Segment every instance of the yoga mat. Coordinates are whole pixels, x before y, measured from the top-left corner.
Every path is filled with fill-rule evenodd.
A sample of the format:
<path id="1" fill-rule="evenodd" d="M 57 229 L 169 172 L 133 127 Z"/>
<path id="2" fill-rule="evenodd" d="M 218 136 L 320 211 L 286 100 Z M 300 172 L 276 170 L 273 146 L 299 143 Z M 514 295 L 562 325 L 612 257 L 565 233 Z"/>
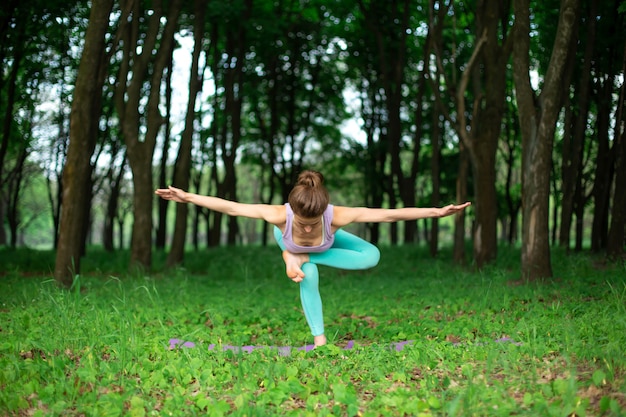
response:
<path id="1" fill-rule="evenodd" d="M 285 346 L 274 346 L 252 345 L 236 346 L 227 344 L 221 346 L 221 351 L 232 351 L 236 353 L 244 352 L 245 353 L 250 353 L 255 350 L 276 350 L 280 356 L 289 356 L 294 351 L 303 351 L 308 352 L 314 349 L 315 345 L 311 344 L 299 347 Z M 199 345 L 194 342 L 176 338 L 169 339 L 169 349 L 186 348 L 194 348 Z M 398 352 L 402 351 L 405 347 L 414 343 L 414 340 L 406 340 L 408 341 L 394 342 L 389 345 L 389 348 Z M 515 341 L 509 337 L 504 337 L 493 340 L 496 343 L 511 343 L 515 345 L 521 345 L 521 343 Z M 355 347 L 355 340 L 351 340 L 341 349 L 349 350 Z M 208 350 L 215 350 L 219 346 L 215 344 L 208 344 Z M 461 345 L 461 343 L 453 343 L 453 345 Z"/>

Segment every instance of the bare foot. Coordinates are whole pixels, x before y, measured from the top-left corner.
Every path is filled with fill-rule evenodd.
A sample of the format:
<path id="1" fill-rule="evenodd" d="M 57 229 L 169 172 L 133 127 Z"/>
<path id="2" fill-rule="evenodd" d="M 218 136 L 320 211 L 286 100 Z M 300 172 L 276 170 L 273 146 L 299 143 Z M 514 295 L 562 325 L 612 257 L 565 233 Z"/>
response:
<path id="1" fill-rule="evenodd" d="M 323 333 L 322 335 L 316 336 L 314 336 L 314 344 L 316 347 L 325 345 L 327 342 L 326 336 Z"/>
<path id="2" fill-rule="evenodd" d="M 295 282 L 301 282 L 304 278 L 305 275 L 300 267 L 304 264 L 310 260 L 308 254 L 295 254 L 286 250 L 281 253 L 286 266 L 286 272 L 287 276 Z"/>

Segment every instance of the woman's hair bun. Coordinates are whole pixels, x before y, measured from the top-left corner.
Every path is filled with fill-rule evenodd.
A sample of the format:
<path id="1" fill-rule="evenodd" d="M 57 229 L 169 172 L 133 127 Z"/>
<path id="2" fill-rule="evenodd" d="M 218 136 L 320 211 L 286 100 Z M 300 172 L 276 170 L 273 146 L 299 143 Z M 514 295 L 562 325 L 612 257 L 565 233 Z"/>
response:
<path id="1" fill-rule="evenodd" d="M 309 170 L 304 171 L 298 176 L 297 185 L 302 185 L 314 188 L 323 184 L 324 180 L 323 176 L 320 172 Z"/>

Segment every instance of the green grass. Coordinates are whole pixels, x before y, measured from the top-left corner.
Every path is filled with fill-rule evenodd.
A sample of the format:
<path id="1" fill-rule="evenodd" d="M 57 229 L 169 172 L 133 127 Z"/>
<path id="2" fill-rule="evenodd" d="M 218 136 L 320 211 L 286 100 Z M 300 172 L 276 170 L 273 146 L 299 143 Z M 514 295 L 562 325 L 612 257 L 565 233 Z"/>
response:
<path id="1" fill-rule="evenodd" d="M 312 342 L 299 303 L 297 285 L 286 279 L 277 248 L 223 248 L 187 254 L 185 267 L 167 271 L 163 266 L 165 254 L 155 253 L 155 270 L 150 273 L 125 273 L 128 253 L 112 254 L 91 250 L 71 291 L 58 289 L 51 276 L 54 253 L 0 249 L 0 416 L 42 415 L 87 416 L 205 415 L 269 416 L 273 415 L 398 416 L 626 416 L 626 267 L 586 255 L 553 254 L 554 280 L 527 285 L 519 282 L 519 252 L 502 247 L 497 264 L 478 272 L 454 266 L 445 251 L 437 261 L 429 258 L 424 248 L 382 248 L 381 264 L 370 271 L 352 272 L 321 268 L 321 283 L 329 345 L 310 352 L 295 351 L 284 357 L 266 348 L 243 354 L 219 348 L 226 345 L 301 346 Z M 171 337 L 197 343 L 195 348 L 167 349 Z M 398 352 L 389 346 L 406 339 L 414 342 Z M 343 349 L 350 339 L 356 342 L 354 349 Z"/>

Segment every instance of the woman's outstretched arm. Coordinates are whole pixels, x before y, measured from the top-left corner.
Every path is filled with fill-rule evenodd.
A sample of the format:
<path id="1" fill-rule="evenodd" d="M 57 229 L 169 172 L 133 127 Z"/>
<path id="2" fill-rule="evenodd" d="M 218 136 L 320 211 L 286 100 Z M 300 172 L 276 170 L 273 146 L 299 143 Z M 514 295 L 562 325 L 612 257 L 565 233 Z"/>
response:
<path id="1" fill-rule="evenodd" d="M 155 194 L 164 199 L 181 203 L 190 203 L 232 216 L 238 216 L 251 218 L 262 219 L 271 224 L 277 225 L 281 225 L 285 223 L 286 214 L 284 206 L 280 205 L 256 204 L 246 204 L 211 196 L 205 196 L 184 191 L 175 187 L 169 186 L 168 188 L 155 190 Z"/>
<path id="2" fill-rule="evenodd" d="M 471 205 L 470 201 L 459 205 L 455 205 L 451 204 L 440 208 L 424 208 L 412 207 L 392 209 L 376 208 L 335 206 L 333 225 L 337 227 L 342 227 L 351 223 L 373 223 L 392 222 L 421 219 L 426 218 L 437 218 L 444 217 L 458 213 Z"/>

